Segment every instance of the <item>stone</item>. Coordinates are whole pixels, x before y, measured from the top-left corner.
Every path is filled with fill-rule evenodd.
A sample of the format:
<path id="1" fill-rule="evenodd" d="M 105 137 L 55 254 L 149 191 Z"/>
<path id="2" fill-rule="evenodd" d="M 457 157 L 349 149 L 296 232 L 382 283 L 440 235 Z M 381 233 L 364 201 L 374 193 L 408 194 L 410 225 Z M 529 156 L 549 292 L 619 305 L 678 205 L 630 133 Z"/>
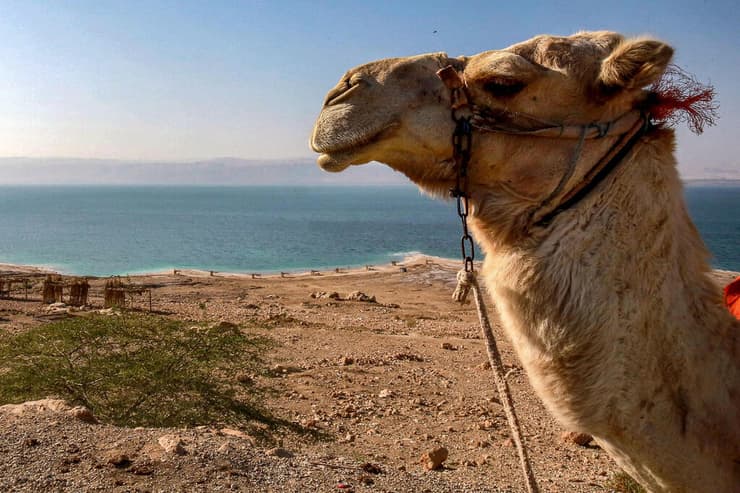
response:
<path id="1" fill-rule="evenodd" d="M 444 461 L 447 460 L 449 453 L 447 449 L 443 447 L 437 447 L 427 452 L 426 452 L 421 456 L 420 461 L 422 465 L 425 469 L 429 471 L 436 470 L 441 468 Z"/>
<path id="2" fill-rule="evenodd" d="M 83 406 L 77 406 L 67 411 L 67 414 L 83 422 L 90 424 L 98 424 L 99 422 L 93 414 L 91 410 Z"/>
<path id="3" fill-rule="evenodd" d="M 580 446 L 586 446 L 593 440 L 592 436 L 585 433 L 571 431 L 569 432 L 564 432 L 560 435 L 563 442 L 569 443 L 573 443 Z"/>
<path id="4" fill-rule="evenodd" d="M 132 463 L 128 455 L 117 449 L 113 449 L 107 451 L 103 454 L 104 462 L 117 468 L 124 468 L 128 467 Z"/>
<path id="5" fill-rule="evenodd" d="M 375 303 L 377 302 L 375 296 L 370 296 L 360 291 L 355 291 L 347 295 L 346 300 L 353 301 L 358 301 L 362 302 Z"/>
<path id="6" fill-rule="evenodd" d="M 478 423 L 478 429 L 481 430 L 488 430 L 492 429 L 495 425 L 495 423 L 491 420 L 485 420 L 483 421 Z"/>
<path id="7" fill-rule="evenodd" d="M 348 366 L 354 364 L 355 361 L 354 358 L 353 358 L 349 356 L 344 356 L 341 360 L 341 364 L 344 366 Z"/>
<path id="8" fill-rule="evenodd" d="M 283 458 L 290 458 L 294 457 L 294 454 L 286 449 L 280 447 L 276 447 L 265 451 L 266 455 L 278 457 Z"/>
<path id="9" fill-rule="evenodd" d="M 187 452 L 181 439 L 176 435 L 164 435 L 158 438 L 158 443 L 167 453 L 177 455 L 186 455 Z"/>
<path id="10" fill-rule="evenodd" d="M 332 299 L 337 300 L 341 299 L 339 293 L 335 292 L 331 292 L 320 291 L 316 292 L 310 294 L 311 298 L 318 299 Z"/>
<path id="11" fill-rule="evenodd" d="M 287 374 L 301 372 L 304 370 L 300 367 L 286 366 L 288 365 L 275 364 L 271 369 L 272 373 L 277 374 Z"/>
<path id="12" fill-rule="evenodd" d="M 36 413 L 47 412 L 54 412 L 59 413 L 69 411 L 71 408 L 67 402 L 61 399 L 40 399 L 42 400 L 29 401 L 18 404 L 9 404 L 0 406 L 0 412 L 3 412 L 15 415 L 20 416 Z"/>
<path id="13" fill-rule="evenodd" d="M 441 348 L 445 350 L 456 351 L 458 348 L 450 343 L 448 342 L 445 342 L 441 343 Z"/>
<path id="14" fill-rule="evenodd" d="M 244 439 L 254 445 L 254 440 L 251 436 L 244 432 L 239 430 L 228 428 L 221 428 L 219 431 L 220 434 L 237 438 Z"/>
<path id="15" fill-rule="evenodd" d="M 394 396 L 394 393 L 389 389 L 383 389 L 379 392 L 378 397 L 381 398 L 389 398 Z"/>

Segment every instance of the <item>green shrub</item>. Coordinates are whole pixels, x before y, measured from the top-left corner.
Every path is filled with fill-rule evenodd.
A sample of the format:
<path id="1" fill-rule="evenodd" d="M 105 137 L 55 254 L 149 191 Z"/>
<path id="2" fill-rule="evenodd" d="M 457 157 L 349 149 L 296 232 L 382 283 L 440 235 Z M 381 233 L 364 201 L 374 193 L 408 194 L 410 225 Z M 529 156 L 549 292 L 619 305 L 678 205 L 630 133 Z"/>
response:
<path id="1" fill-rule="evenodd" d="M 237 327 L 193 326 L 166 318 L 128 313 L 121 316 L 96 316 L 72 318 L 39 326 L 23 333 L 0 339 L 0 404 L 15 403 L 52 396 L 89 407 L 100 420 L 122 426 L 190 426 L 202 424 L 225 423 L 245 426 L 254 420 L 270 422 L 271 418 L 259 405 L 261 393 L 250 378 L 238 378 L 238 375 L 259 372 L 262 367 L 260 354 L 267 345 L 267 340 L 247 335 Z"/>
<path id="2" fill-rule="evenodd" d="M 624 472 L 619 472 L 610 478 L 606 485 L 608 491 L 619 493 L 647 493 L 634 479 Z"/>

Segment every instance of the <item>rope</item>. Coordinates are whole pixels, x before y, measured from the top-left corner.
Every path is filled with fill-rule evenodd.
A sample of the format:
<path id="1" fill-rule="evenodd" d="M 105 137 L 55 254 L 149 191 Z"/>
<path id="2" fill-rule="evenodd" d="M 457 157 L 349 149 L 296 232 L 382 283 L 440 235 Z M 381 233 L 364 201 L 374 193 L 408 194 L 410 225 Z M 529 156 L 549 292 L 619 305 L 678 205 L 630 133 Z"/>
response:
<path id="1" fill-rule="evenodd" d="M 518 454 L 521 468 L 524 475 L 528 493 L 538 493 L 539 489 L 521 436 L 521 428 L 515 412 L 512 396 L 504 375 L 504 368 L 490 324 L 486 308 L 482 298 L 480 287 L 474 272 L 462 269 L 457 275 L 458 283 L 452 298 L 460 302 L 464 302 L 472 288 L 478 313 L 481 328 L 486 341 L 486 347 L 494 377 L 494 381 L 503 406 Z"/>
<path id="2" fill-rule="evenodd" d="M 554 199 L 558 196 L 571 178 L 575 170 L 577 164 L 580 159 L 588 128 L 588 126 L 583 126 L 581 130 L 580 137 L 570 159 L 566 171 L 555 188 L 541 203 L 540 208 L 547 206 Z"/>

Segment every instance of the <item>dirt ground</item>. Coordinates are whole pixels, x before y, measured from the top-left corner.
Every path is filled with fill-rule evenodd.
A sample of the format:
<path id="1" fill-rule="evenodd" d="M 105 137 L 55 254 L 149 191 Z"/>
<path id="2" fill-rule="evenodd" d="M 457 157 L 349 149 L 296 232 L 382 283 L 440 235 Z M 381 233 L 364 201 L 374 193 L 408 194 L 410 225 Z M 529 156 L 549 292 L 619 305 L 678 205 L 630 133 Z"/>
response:
<path id="1" fill-rule="evenodd" d="M 239 275 L 191 271 L 131 277 L 132 282 L 151 286 L 153 310 L 180 319 L 234 322 L 260 320 L 260 332 L 277 342 L 268 355 L 272 375 L 256 377 L 275 390 L 264 404 L 276 415 L 322 435 L 317 441 L 297 432 L 280 432 L 271 447 L 235 430 L 212 426 L 189 429 L 132 429 L 85 423 L 63 408 L 54 411 L 48 407 L 0 408 L 0 491 L 340 491 L 525 492 L 516 454 L 493 382 L 473 305 L 456 305 L 451 299 L 457 264 L 444 259 L 416 257 L 398 264 L 351 271 L 259 276 Z M 580 446 L 562 440 L 563 431 L 538 401 L 498 324 L 495 329 L 529 454 L 542 492 L 606 492 L 608 479 L 619 469 L 597 445 Z M 55 317 L 66 316 L 64 306 L 51 313 L 41 303 L 38 287 L 26 301 L 21 291 L 11 300 L 0 300 L 0 335 L 22 330 Z M 450 452 L 441 470 L 427 472 L 418 461 L 423 453 L 441 445 Z M 103 279 L 92 279 L 90 310 L 102 308 Z M 375 302 L 316 297 L 318 293 L 337 293 L 343 299 L 356 290 L 375 297 Z M 181 448 L 170 452 L 159 441 L 163 436 L 178 442 Z M 148 310 L 147 296 L 134 298 L 132 308 Z M 717 272 L 719 282 L 729 280 L 733 274 Z M 27 275 L 40 277 L 42 273 L 26 268 Z M 0 271 L 19 271 L 16 267 L 0 266 Z"/>

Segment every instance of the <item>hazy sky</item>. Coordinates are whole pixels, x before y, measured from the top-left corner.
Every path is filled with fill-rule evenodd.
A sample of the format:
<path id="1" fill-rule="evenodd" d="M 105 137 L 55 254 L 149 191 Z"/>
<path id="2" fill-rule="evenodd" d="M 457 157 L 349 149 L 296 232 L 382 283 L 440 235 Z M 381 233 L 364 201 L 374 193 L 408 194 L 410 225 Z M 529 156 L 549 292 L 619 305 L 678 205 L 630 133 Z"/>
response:
<path id="1" fill-rule="evenodd" d="M 629 34 L 653 34 L 675 46 L 677 63 L 717 87 L 721 105 L 719 126 L 698 137 L 681 129 L 678 149 L 684 176 L 712 174 L 711 169 L 736 171 L 740 144 L 736 131 L 740 129 L 740 16 L 736 1 L 582 1 L 515 2 L 477 1 L 268 1 L 66 1 L 0 1 L 0 156 L 61 156 L 156 160 L 186 160 L 228 156 L 247 158 L 311 157 L 306 141 L 324 95 L 348 67 L 379 58 L 445 50 L 454 56 L 507 46 L 540 33 L 569 34 L 579 30 L 610 29 Z"/>

